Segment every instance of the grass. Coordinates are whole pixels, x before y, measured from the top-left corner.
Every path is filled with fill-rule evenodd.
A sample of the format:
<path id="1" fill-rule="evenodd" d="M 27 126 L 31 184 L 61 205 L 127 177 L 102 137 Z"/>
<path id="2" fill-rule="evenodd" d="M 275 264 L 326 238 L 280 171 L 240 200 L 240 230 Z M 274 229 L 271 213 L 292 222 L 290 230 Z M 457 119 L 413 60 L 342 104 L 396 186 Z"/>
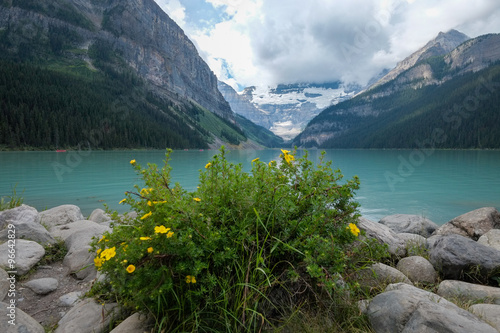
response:
<path id="1" fill-rule="evenodd" d="M 22 205 L 24 201 L 22 194 L 24 193 L 24 189 L 23 191 L 21 195 L 22 196 L 17 195 L 16 189 L 17 185 L 17 183 L 12 189 L 12 193 L 10 196 L 2 197 L 0 199 L 0 211 L 6 210 L 7 209 L 11 209 Z M 8 201 L 5 200 L 7 199 Z"/>

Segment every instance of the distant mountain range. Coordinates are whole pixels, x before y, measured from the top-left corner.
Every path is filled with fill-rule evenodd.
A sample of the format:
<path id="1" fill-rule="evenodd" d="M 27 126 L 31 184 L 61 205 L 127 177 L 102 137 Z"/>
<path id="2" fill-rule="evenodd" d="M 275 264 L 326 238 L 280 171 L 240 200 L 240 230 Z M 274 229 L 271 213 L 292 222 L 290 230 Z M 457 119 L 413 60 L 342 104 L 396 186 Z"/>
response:
<path id="1" fill-rule="evenodd" d="M 292 144 L 302 147 L 341 148 L 500 148 L 500 63 L 500 34 L 490 34 L 471 39 L 458 31 L 452 30 L 446 33 L 441 33 L 434 39 L 404 60 L 377 82 L 351 99 L 327 108 L 311 120 L 303 132 L 294 139 Z"/>
<path id="2" fill-rule="evenodd" d="M 242 125 L 217 88 L 217 78 L 198 54 L 194 45 L 183 32 L 153 0 L 0 0 L 0 149 L 46 149 L 91 146 L 98 148 L 202 148 L 217 147 L 223 144 L 238 148 L 272 146 L 282 140 L 264 129 Z M 265 137 L 265 141 L 258 141 L 258 137 Z"/>
<path id="3" fill-rule="evenodd" d="M 328 106 L 333 105 L 353 97 L 355 93 L 361 90 L 360 86 L 352 85 L 348 86 L 339 81 L 327 83 L 313 83 L 281 84 L 274 87 L 259 87 L 253 86 L 245 88 L 242 93 L 237 93 L 231 86 L 219 81 L 219 89 L 235 113 L 242 115 L 255 123 L 264 127 L 286 140 L 290 140 L 296 136 L 304 129 L 308 122 Z"/>

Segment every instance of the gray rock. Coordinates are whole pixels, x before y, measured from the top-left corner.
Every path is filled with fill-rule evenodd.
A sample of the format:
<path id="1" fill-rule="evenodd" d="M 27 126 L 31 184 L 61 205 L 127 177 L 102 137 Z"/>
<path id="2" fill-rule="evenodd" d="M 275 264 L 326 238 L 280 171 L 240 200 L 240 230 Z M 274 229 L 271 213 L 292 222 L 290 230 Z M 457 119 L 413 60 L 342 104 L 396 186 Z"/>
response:
<path id="1" fill-rule="evenodd" d="M 68 293 L 60 297 L 59 298 L 58 306 L 64 306 L 68 307 L 76 305 L 77 303 L 81 301 L 82 292 L 73 291 L 73 292 Z"/>
<path id="2" fill-rule="evenodd" d="M 360 285 L 364 290 L 370 290 L 374 288 L 382 288 L 389 284 L 401 282 L 413 285 L 413 283 L 403 273 L 392 267 L 381 263 L 376 263 L 369 267 L 361 270 L 356 273 L 356 279 Z"/>
<path id="3" fill-rule="evenodd" d="M 490 230 L 495 228 L 500 229 L 500 214 L 495 207 L 484 207 L 467 213 L 454 218 L 442 226 L 434 232 L 434 235 L 447 235 L 456 234 L 476 240 Z"/>
<path id="4" fill-rule="evenodd" d="M 34 208 L 26 205 L 22 205 L 18 207 L 0 212 L 0 241 L 7 241 L 9 236 L 10 229 L 6 227 L 10 224 L 16 226 L 11 230 L 15 231 L 15 238 L 20 239 L 26 239 L 35 241 L 41 244 L 52 244 L 56 242 L 49 233 L 40 223 L 40 217 L 38 211 Z"/>
<path id="5" fill-rule="evenodd" d="M 8 281 L 9 276 L 6 271 L 1 268 L 0 269 L 0 302 L 2 302 L 7 294 L 8 294 L 9 289 L 10 285 L 9 279 Z"/>
<path id="6" fill-rule="evenodd" d="M 58 323 L 58 326 L 54 333 L 101 333 L 107 330 L 111 320 L 118 318 L 118 308 L 116 303 L 101 305 L 97 304 L 93 299 L 85 299 L 70 309 Z"/>
<path id="7" fill-rule="evenodd" d="M 93 238 L 99 238 L 106 232 L 111 232 L 111 228 L 86 220 L 82 220 L 58 227 L 57 226 L 54 232 L 55 234 L 59 234 L 61 238 L 65 240 L 65 244 L 68 250 L 68 251 L 62 263 L 69 268 L 71 273 L 75 274 L 77 278 L 82 279 L 95 277 L 96 271 L 93 260 L 96 254 L 88 251 L 92 248 L 89 245 Z"/>
<path id="8" fill-rule="evenodd" d="M 17 275 L 23 275 L 27 273 L 34 265 L 38 263 L 45 254 L 44 248 L 36 242 L 25 240 L 19 239 L 15 239 L 15 270 L 17 271 Z M 7 242 L 0 245 L 0 267 L 2 267 L 9 271 L 14 270 L 9 267 L 8 259 L 9 243 Z"/>
<path id="9" fill-rule="evenodd" d="M 479 301 L 483 303 L 489 303 L 500 304 L 500 288 L 469 283 L 461 281 L 451 280 L 445 280 L 440 283 L 438 289 L 437 293 L 442 296 L 448 299 L 456 298 L 462 300 L 475 301 Z"/>
<path id="10" fill-rule="evenodd" d="M 495 329 L 472 314 L 439 296 L 434 294 L 403 283 L 398 283 L 387 287 L 385 292 L 375 296 L 368 306 L 367 314 L 373 329 L 376 332 L 432 333 L 438 333 L 442 332 L 453 333 L 477 332 L 490 333 L 498 333 Z"/>
<path id="11" fill-rule="evenodd" d="M 12 220 L 25 223 L 33 222 L 34 223 L 40 223 L 40 217 L 38 211 L 34 208 L 30 206 L 23 204 L 21 206 L 6 210 L 0 212 L 0 229 L 4 229 L 7 225 Z"/>
<path id="12" fill-rule="evenodd" d="M 50 234 L 55 238 L 62 239 L 60 240 L 66 241 L 66 239 L 74 233 L 79 231 L 86 230 L 90 228 L 96 227 L 97 223 L 92 221 L 86 220 L 77 220 L 79 221 L 72 222 L 64 225 L 54 226 L 51 230 Z M 110 229 L 105 229 L 108 230 Z"/>
<path id="13" fill-rule="evenodd" d="M 110 232 L 113 230 L 108 227 L 99 224 L 91 221 L 87 221 L 82 227 L 81 225 L 71 233 L 64 239 L 66 247 L 70 251 L 76 249 L 82 248 L 88 246 L 91 241 L 95 238 L 99 239 L 105 232 Z M 81 221 L 75 223 L 81 223 Z"/>
<path id="14" fill-rule="evenodd" d="M 426 238 L 430 236 L 435 230 L 439 228 L 437 224 L 430 220 L 426 218 L 419 215 L 399 214 L 383 217 L 379 222 L 380 223 L 387 226 L 392 230 L 397 233 L 408 233 L 420 235 Z"/>
<path id="15" fill-rule="evenodd" d="M 396 268 L 405 275 L 413 282 L 426 283 L 435 283 L 438 277 L 436 272 L 434 268 L 430 262 L 426 259 L 420 256 L 412 256 L 401 259 L 398 263 Z"/>
<path id="16" fill-rule="evenodd" d="M 500 229 L 493 229 L 484 234 L 478 239 L 478 243 L 497 249 L 495 250 L 500 250 Z"/>
<path id="17" fill-rule="evenodd" d="M 399 256 L 403 257 L 406 253 L 405 245 L 403 241 L 398 237 L 398 235 L 386 226 L 376 222 L 374 222 L 362 217 L 360 217 L 358 221 L 358 225 L 359 229 L 365 231 L 367 237 L 376 239 L 382 243 L 387 244 L 389 252 L 393 255 Z"/>
<path id="18" fill-rule="evenodd" d="M 45 329 L 38 322 L 23 311 L 15 306 L 15 310 L 11 310 L 12 304 L 8 303 L 0 302 L 0 332 L 5 333 L 45 333 Z M 12 319 L 11 314 L 15 314 L 15 322 L 14 320 L 15 326 L 8 322 Z"/>
<path id="19" fill-rule="evenodd" d="M 468 238 L 458 235 L 451 235 L 447 236 L 441 236 L 435 240 L 429 250 L 430 261 L 436 270 L 446 279 L 460 279 L 464 273 L 468 273 L 472 271 L 480 276 L 486 277 L 500 269 L 500 251 L 494 249 L 490 247 L 480 244 Z"/>
<path id="20" fill-rule="evenodd" d="M 88 219 L 89 220 L 98 223 L 106 222 L 111 221 L 111 218 L 104 210 L 100 209 L 95 209 L 90 215 Z"/>
<path id="21" fill-rule="evenodd" d="M 495 328 L 500 332 L 500 305 L 492 304 L 475 304 L 469 307 L 469 311 L 471 312 L 490 325 Z"/>
<path id="22" fill-rule="evenodd" d="M 41 222 L 41 223 L 46 226 L 50 232 L 54 226 L 66 224 L 80 220 L 84 220 L 84 216 L 83 216 L 79 207 L 74 205 L 61 205 L 39 213 Z"/>
<path id="23" fill-rule="evenodd" d="M 34 292 L 37 294 L 41 295 L 45 295 L 51 292 L 56 290 L 58 286 L 58 280 L 53 278 L 39 278 L 41 279 L 37 279 L 26 282 L 24 285 L 29 288 Z"/>
<path id="24" fill-rule="evenodd" d="M 427 239 L 420 235 L 408 233 L 397 233 L 398 236 L 403 242 L 408 256 L 415 256 L 424 254 L 428 252 Z"/>
<path id="25" fill-rule="evenodd" d="M 149 331 L 147 328 L 151 325 L 151 320 L 143 314 L 135 313 L 127 318 L 109 333 L 143 333 Z"/>

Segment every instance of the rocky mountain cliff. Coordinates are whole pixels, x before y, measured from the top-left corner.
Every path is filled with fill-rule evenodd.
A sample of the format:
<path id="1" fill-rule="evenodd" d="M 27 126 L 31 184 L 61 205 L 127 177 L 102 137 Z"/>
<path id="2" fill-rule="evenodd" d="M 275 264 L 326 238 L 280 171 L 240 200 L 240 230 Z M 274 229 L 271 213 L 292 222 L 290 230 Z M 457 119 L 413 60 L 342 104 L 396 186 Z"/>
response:
<path id="1" fill-rule="evenodd" d="M 406 59 L 377 83 L 352 99 L 328 108 L 312 120 L 304 131 L 293 140 L 293 144 L 305 147 L 344 148 L 415 148 L 438 133 L 446 132 L 446 140 L 432 143 L 431 147 L 454 148 L 489 148 L 500 147 L 500 132 L 494 125 L 500 121 L 500 83 L 500 34 L 491 34 L 460 42 L 466 36 L 455 31 L 446 34 L 440 33 L 438 37 Z M 440 54 L 456 44 L 460 44 L 445 54 Z M 443 40 L 452 41 L 445 44 Z"/>
<path id="2" fill-rule="evenodd" d="M 216 147 L 222 144 L 240 147 L 265 147 L 268 142 L 248 140 L 248 136 L 255 138 L 263 137 L 261 129 L 244 120 L 245 125 L 239 124 L 228 103 L 218 90 L 216 77 L 199 55 L 195 47 L 178 25 L 168 17 L 153 0 L 0 0 L 0 81 L 12 89 L 0 91 L 1 98 L 9 103 L 0 105 L 0 149 L 53 148 L 87 145 L 91 141 L 100 148 L 132 147 L 175 148 L 201 148 Z M 264 137 L 273 145 L 281 140 L 268 133 Z M 90 133 L 107 133 L 98 140 L 89 140 Z"/>
<path id="3" fill-rule="evenodd" d="M 96 43 L 104 43 L 115 52 L 119 53 L 123 60 L 156 89 L 157 93 L 169 96 L 174 94 L 191 99 L 200 105 L 224 118 L 234 121 L 234 117 L 229 106 L 217 89 L 217 79 L 208 66 L 199 56 L 195 47 L 177 24 L 169 18 L 153 0 L 107 0 L 103 1 L 81 0 L 73 0 L 25 1 L 13 0 L 4 2 L 0 12 L 0 29 L 14 29 L 21 34 L 22 38 L 13 39 L 10 50 L 15 53 L 19 48 L 36 41 L 32 39 L 48 38 L 52 29 L 67 29 L 68 33 L 79 35 L 77 49 L 87 49 Z M 82 54 L 82 58 L 90 59 Z"/>
<path id="4" fill-rule="evenodd" d="M 271 131 L 286 140 L 290 140 L 301 132 L 310 120 L 320 113 L 324 108 L 350 98 L 361 88 L 357 86 L 346 86 L 339 82 L 319 84 L 302 83 L 296 84 L 281 84 L 275 87 L 257 87 L 253 86 L 245 88 L 242 93 L 238 93 L 225 83 L 219 82 L 219 89 L 235 113 L 239 114 Z"/>
<path id="5" fill-rule="evenodd" d="M 469 39 L 468 36 L 455 30 L 451 30 L 446 33 L 440 32 L 437 37 L 430 41 L 424 46 L 397 64 L 395 68 L 390 71 L 383 77 L 371 86 L 369 89 L 377 87 L 394 79 L 402 73 L 412 67 L 417 63 L 423 60 L 433 57 L 447 54 L 453 50 L 459 45 Z"/>

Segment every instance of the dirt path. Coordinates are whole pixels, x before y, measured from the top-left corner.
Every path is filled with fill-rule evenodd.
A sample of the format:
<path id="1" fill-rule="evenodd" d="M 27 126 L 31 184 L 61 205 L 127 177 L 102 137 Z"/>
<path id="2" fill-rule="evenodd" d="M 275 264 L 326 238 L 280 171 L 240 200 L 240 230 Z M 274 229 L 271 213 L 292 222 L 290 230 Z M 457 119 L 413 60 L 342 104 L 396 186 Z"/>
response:
<path id="1" fill-rule="evenodd" d="M 68 268 L 63 265 L 61 261 L 45 266 L 39 266 L 36 271 L 25 278 L 24 277 L 17 282 L 17 307 L 31 316 L 43 326 L 47 328 L 53 328 L 66 312 L 69 311 L 70 307 L 60 305 L 59 298 L 66 294 L 74 291 L 81 292 L 82 296 L 90 289 L 92 281 L 85 281 L 79 280 L 68 274 Z M 23 285 L 28 281 L 42 278 L 54 278 L 58 280 L 58 288 L 54 291 L 46 295 L 38 295 Z"/>

